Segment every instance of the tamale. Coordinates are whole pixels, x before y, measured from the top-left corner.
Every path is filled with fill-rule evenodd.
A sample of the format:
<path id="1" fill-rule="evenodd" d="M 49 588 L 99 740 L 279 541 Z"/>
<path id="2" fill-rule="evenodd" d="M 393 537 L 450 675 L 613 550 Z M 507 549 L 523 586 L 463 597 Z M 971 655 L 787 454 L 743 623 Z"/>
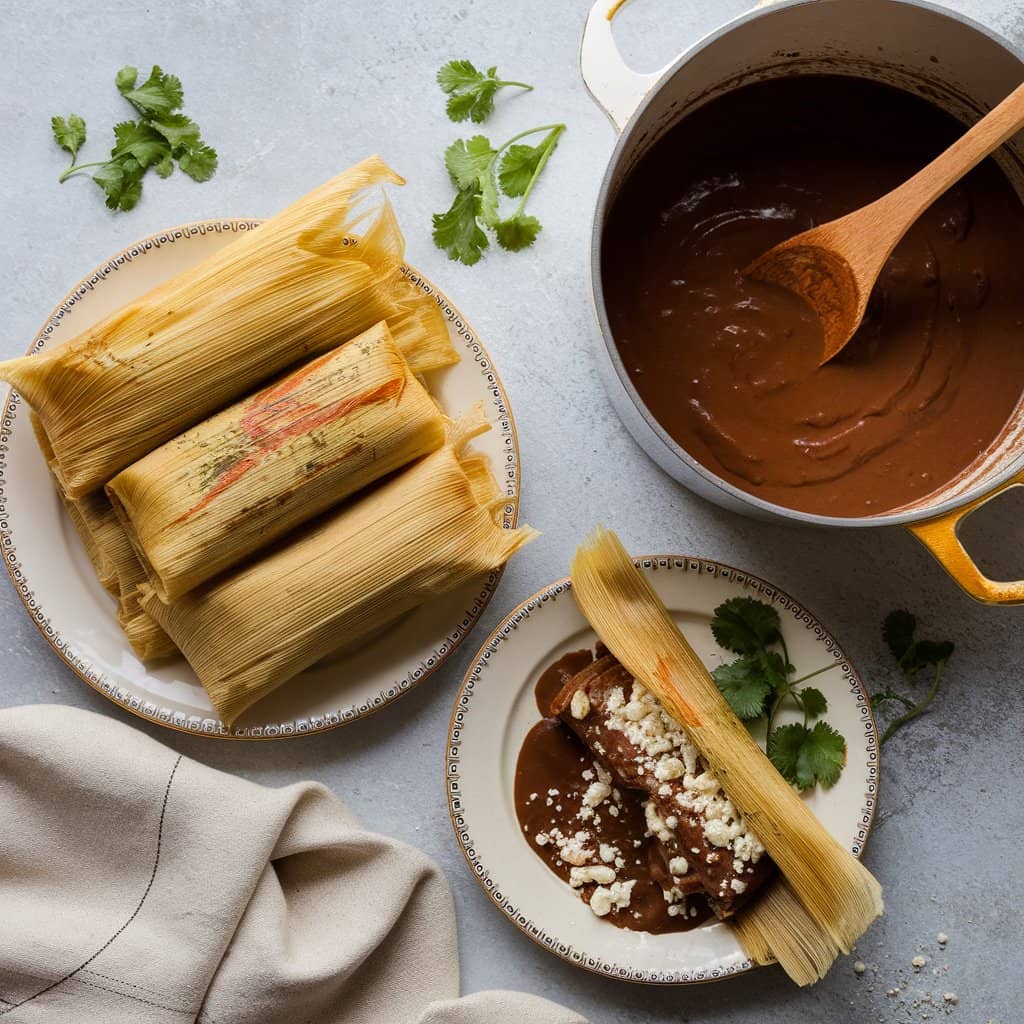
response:
<path id="1" fill-rule="evenodd" d="M 440 447 L 445 442 L 445 418 L 438 406 L 411 372 L 405 356 L 414 359 L 418 349 L 417 336 L 424 336 L 431 351 L 437 348 L 431 335 L 407 324 L 406 356 L 399 350 L 383 322 L 151 452 L 109 481 L 106 490 L 157 594 L 164 602 L 173 601 L 373 482 Z"/>
<path id="2" fill-rule="evenodd" d="M 88 497 L 79 501 L 74 501 L 60 494 L 63 505 L 80 539 L 99 582 L 107 592 L 116 597 L 120 596 L 120 586 L 116 567 L 112 560 L 100 545 L 89 524 L 81 506 L 85 504 Z"/>
<path id="3" fill-rule="evenodd" d="M 406 358 L 413 372 L 419 374 L 453 365 L 459 362 L 460 358 L 451 341 L 446 319 L 437 302 L 431 295 L 424 293 L 406 279 L 401 279 L 396 286 L 397 302 L 398 307 L 395 313 L 389 316 L 387 322 L 396 344 Z"/>
<path id="4" fill-rule="evenodd" d="M 840 951 L 848 952 L 883 908 L 881 887 L 871 874 L 828 833 L 804 802 L 776 770 L 734 714 L 646 578 L 637 569 L 614 534 L 598 529 L 578 551 L 571 566 L 573 593 L 579 607 L 602 641 L 636 679 L 641 681 L 684 728 L 717 779 L 723 780 L 726 793 L 778 866 L 787 884 L 777 910 L 767 903 L 753 926 L 763 953 L 766 935 L 800 926 L 811 929 L 810 937 L 782 935 L 777 946 L 791 951 L 800 939 L 818 960 L 833 961 Z M 801 984 L 814 979 L 804 963 L 790 975 Z M 807 913 L 792 914 L 787 889 Z M 814 971 L 819 976 L 827 966 L 823 964 Z"/>
<path id="5" fill-rule="evenodd" d="M 300 360 L 327 350 L 385 318 L 406 312 L 410 286 L 400 273 L 404 243 L 389 203 L 361 203 L 369 186 L 402 180 L 375 156 L 338 175 L 270 220 L 55 349 L 0 364 L 0 378 L 13 384 L 37 414 L 64 493 L 76 499 L 101 486 L 124 467 Z"/>
<path id="6" fill-rule="evenodd" d="M 230 725 L 252 704 L 331 652 L 351 647 L 428 600 L 499 567 L 536 534 L 530 528 L 504 530 L 495 519 L 503 498 L 481 455 L 462 457 L 463 444 L 480 429 L 482 412 L 455 425 L 445 445 L 362 498 L 309 527 L 275 553 L 217 579 L 170 604 L 164 604 L 148 585 L 141 588 L 143 607 L 162 625 L 187 657 L 222 719 Z"/>
<path id="7" fill-rule="evenodd" d="M 139 602 L 138 585 L 146 580 L 146 575 L 112 506 L 102 491 L 96 491 L 77 501 L 61 496 L 102 585 L 118 602 L 117 619 L 133 650 L 143 661 L 172 656 L 177 650 L 170 638 L 149 614 L 144 611 Z"/>

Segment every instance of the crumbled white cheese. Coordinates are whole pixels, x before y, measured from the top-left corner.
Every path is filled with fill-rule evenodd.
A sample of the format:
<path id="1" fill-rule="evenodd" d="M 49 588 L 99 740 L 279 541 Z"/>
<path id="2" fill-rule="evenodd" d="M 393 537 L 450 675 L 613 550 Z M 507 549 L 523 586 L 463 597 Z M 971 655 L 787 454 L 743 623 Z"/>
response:
<path id="1" fill-rule="evenodd" d="M 598 806 L 611 795 L 611 787 L 606 783 L 599 781 L 595 781 L 589 785 L 582 798 L 582 802 L 584 806 L 594 808 Z"/>
<path id="2" fill-rule="evenodd" d="M 570 706 L 570 710 L 573 718 L 577 720 L 583 720 L 589 715 L 591 707 L 589 696 L 583 689 L 577 689 L 572 696 Z"/>
<path id="3" fill-rule="evenodd" d="M 591 896 L 590 906 L 595 915 L 602 917 L 607 915 L 613 908 L 624 909 L 629 907 L 633 889 L 636 879 L 625 882 L 614 882 L 607 888 L 599 886 Z"/>
<path id="4" fill-rule="evenodd" d="M 678 877 L 687 873 L 689 869 L 688 861 L 682 856 L 672 858 L 669 862 L 669 870 L 672 875 Z"/>
<path id="5" fill-rule="evenodd" d="M 924 957 L 919 955 L 913 958 L 911 963 L 915 970 L 919 970 L 926 966 L 928 960 Z"/>
<path id="6" fill-rule="evenodd" d="M 550 843 L 550 838 L 548 834 L 543 832 L 540 832 L 535 835 L 535 844 L 542 847 Z"/>
<path id="7" fill-rule="evenodd" d="M 589 847 L 590 835 L 588 831 L 579 831 L 573 837 L 558 841 L 560 854 L 563 860 L 572 865 L 584 865 L 593 857 L 593 850 Z"/>
<path id="8" fill-rule="evenodd" d="M 755 835 L 749 830 L 713 775 L 707 771 L 698 771 L 699 759 L 695 748 L 683 729 L 641 684 L 634 682 L 628 701 L 621 688 L 615 688 L 608 694 L 606 727 L 621 732 L 638 751 L 634 766 L 638 776 L 652 775 L 662 784 L 657 791 L 660 797 L 669 798 L 674 789 L 666 783 L 683 781 L 676 791 L 675 801 L 688 816 L 701 818 L 708 842 L 713 846 L 732 849 L 735 861 L 741 864 L 754 863 L 764 854 L 764 848 Z M 678 827 L 675 815 L 657 815 L 665 831 Z M 648 816 L 648 827 L 651 833 L 665 841 Z"/>
<path id="9" fill-rule="evenodd" d="M 655 776 L 660 781 L 667 781 L 676 779 L 685 775 L 685 766 L 682 760 L 675 756 L 666 756 L 658 761 L 655 768 Z"/>
<path id="10" fill-rule="evenodd" d="M 552 788 L 547 791 L 548 795 L 554 797 L 559 795 L 560 793 L 559 789 L 555 788 Z"/>
<path id="11" fill-rule="evenodd" d="M 604 865 L 586 865 L 572 868 L 570 874 L 570 886 L 578 888 L 588 883 L 595 882 L 601 885 L 606 885 L 611 883 L 615 880 L 616 874 L 612 868 Z"/>
<path id="12" fill-rule="evenodd" d="M 667 827 L 666 823 L 659 813 L 653 802 L 649 800 L 643 804 L 647 829 L 649 833 L 655 836 L 662 842 L 667 843 L 672 841 L 674 837 Z"/>
<path id="13" fill-rule="evenodd" d="M 937 936 L 937 941 L 939 945 L 944 946 L 948 943 L 948 937 L 945 932 L 940 932 Z"/>
<path id="14" fill-rule="evenodd" d="M 615 859 L 618 853 L 617 848 L 606 843 L 601 843 L 599 849 L 599 858 L 605 863 L 612 863 Z"/>
<path id="15" fill-rule="evenodd" d="M 619 813 L 619 808 L 614 805 L 612 805 L 607 808 L 609 814 L 613 817 L 618 817 Z"/>
<path id="16" fill-rule="evenodd" d="M 734 877 L 730 882 L 730 888 L 738 895 L 743 893 L 747 887 L 746 883 Z"/>
<path id="17" fill-rule="evenodd" d="M 583 780 L 588 782 L 593 780 L 595 777 L 594 771 L 591 769 L 586 769 L 581 772 Z"/>

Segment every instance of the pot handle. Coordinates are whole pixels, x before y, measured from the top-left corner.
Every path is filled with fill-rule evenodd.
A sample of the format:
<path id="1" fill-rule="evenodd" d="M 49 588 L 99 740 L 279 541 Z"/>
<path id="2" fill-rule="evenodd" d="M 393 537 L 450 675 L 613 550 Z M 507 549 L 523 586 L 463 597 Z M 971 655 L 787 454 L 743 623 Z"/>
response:
<path id="1" fill-rule="evenodd" d="M 910 532 L 920 540 L 967 594 L 978 601 L 989 604 L 1024 604 L 1024 581 L 995 581 L 984 575 L 963 546 L 958 535 L 959 526 L 966 517 L 995 497 L 1012 488 L 1024 485 L 1024 470 L 982 497 L 943 515 L 909 526 Z"/>
<path id="2" fill-rule="evenodd" d="M 665 69 L 648 73 L 637 72 L 628 67 L 621 55 L 613 37 L 611 21 L 627 0 L 596 0 L 587 18 L 581 43 L 580 62 L 581 73 L 587 89 L 612 120 L 617 132 L 621 132 L 633 114 Z"/>

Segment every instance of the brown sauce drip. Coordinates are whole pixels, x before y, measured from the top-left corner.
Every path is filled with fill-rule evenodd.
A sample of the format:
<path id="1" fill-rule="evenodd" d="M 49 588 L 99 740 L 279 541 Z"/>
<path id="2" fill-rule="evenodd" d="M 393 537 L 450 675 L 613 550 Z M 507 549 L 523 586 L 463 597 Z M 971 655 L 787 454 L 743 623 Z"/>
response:
<path id="1" fill-rule="evenodd" d="M 676 932 L 693 929 L 712 916 L 704 897 L 696 894 L 686 896 L 688 912 L 670 917 L 663 890 L 672 884 L 665 856 L 657 839 L 645 836 L 647 829 L 643 807 L 646 794 L 620 787 L 617 818 L 606 811 L 599 814 L 600 821 L 583 824 L 576 816 L 589 783 L 580 773 L 593 767 L 595 757 L 559 719 L 544 718 L 534 726 L 525 738 L 517 761 L 514 798 L 517 817 L 526 842 L 549 868 L 568 884 L 572 866 L 560 860 L 556 844 L 536 845 L 535 836 L 557 827 L 564 835 L 572 835 L 584 828 L 593 836 L 593 842 L 618 848 L 625 863 L 616 871 L 619 882 L 635 881 L 629 907 L 612 910 L 603 920 L 618 927 L 653 933 Z M 567 654 L 544 672 L 536 685 L 536 696 L 542 715 L 565 681 L 594 660 L 589 650 Z M 576 890 L 587 903 L 597 886 L 592 882 Z M 548 793 L 555 788 L 559 793 L 548 807 Z"/>
<path id="2" fill-rule="evenodd" d="M 838 516 L 874 515 L 919 501 L 962 474 L 1002 434 L 1024 391 L 1024 206 L 995 162 L 986 161 L 922 215 L 892 255 L 872 295 L 864 324 L 842 354 L 821 368 L 822 328 L 808 308 L 783 290 L 744 278 L 740 272 L 751 260 L 786 238 L 864 205 L 906 180 L 963 132 L 961 124 L 925 101 L 889 86 L 837 75 L 805 77 L 748 85 L 711 102 L 676 126 L 647 154 L 625 183 L 608 219 L 602 255 L 603 283 L 612 333 L 633 384 L 661 426 L 689 453 L 725 480 L 766 500 L 803 511 Z"/>

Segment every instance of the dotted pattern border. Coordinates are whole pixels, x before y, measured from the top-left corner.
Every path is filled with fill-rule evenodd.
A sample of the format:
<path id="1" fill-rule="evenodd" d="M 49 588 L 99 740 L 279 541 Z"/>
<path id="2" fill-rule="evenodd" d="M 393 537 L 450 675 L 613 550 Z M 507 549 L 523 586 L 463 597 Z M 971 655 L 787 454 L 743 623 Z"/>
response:
<path id="1" fill-rule="evenodd" d="M 11 390 L 0 419 L 0 553 L 20 598 L 43 636 L 77 675 L 111 700 L 136 715 L 185 732 L 226 738 L 267 739 L 313 734 L 361 719 L 393 702 L 434 672 L 463 642 L 491 600 L 503 572 L 492 572 L 461 619 L 451 627 L 434 651 L 416 667 L 368 700 L 319 716 L 231 729 L 215 717 L 187 714 L 141 697 L 100 671 L 65 638 L 38 599 L 19 560 L 15 537 L 17 526 L 11 522 L 8 507 L 7 457 L 19 420 L 29 429 L 21 396 Z M 407 279 L 438 304 L 462 348 L 464 358 L 471 361 L 482 376 L 503 448 L 502 467 L 495 473 L 508 500 L 502 511 L 502 527 L 512 530 L 517 524 L 520 477 L 518 445 L 513 417 L 504 388 L 487 351 L 460 313 L 432 283 L 408 266 L 400 268 Z M 28 352 L 33 355 L 46 347 L 74 307 L 96 288 L 131 263 L 156 250 L 196 236 L 245 233 L 261 225 L 261 220 L 214 220 L 185 225 L 150 236 L 122 251 L 81 280 L 56 308 L 34 340 Z"/>
<path id="2" fill-rule="evenodd" d="M 521 624 L 550 604 L 567 596 L 572 582 L 566 577 L 534 595 L 511 613 L 487 640 L 461 686 L 450 722 L 446 777 L 450 817 L 460 847 L 480 885 L 511 922 L 535 942 L 561 958 L 586 969 L 611 978 L 649 984 L 672 985 L 704 983 L 751 970 L 755 966 L 748 958 L 730 967 L 668 971 L 646 970 L 596 957 L 557 936 L 527 917 L 503 890 L 499 880 L 477 854 L 463 802 L 460 773 L 462 736 L 470 722 L 476 688 L 484 684 L 490 661 Z M 845 682 L 855 699 L 866 744 L 864 799 L 849 846 L 854 855 L 860 858 L 870 833 L 877 804 L 879 769 L 878 736 L 866 688 L 836 642 L 812 614 L 784 592 L 760 578 L 720 563 L 689 556 L 645 556 L 633 560 L 639 568 L 653 572 L 689 572 L 716 577 L 742 586 L 773 605 L 808 630 L 838 664 Z"/>

